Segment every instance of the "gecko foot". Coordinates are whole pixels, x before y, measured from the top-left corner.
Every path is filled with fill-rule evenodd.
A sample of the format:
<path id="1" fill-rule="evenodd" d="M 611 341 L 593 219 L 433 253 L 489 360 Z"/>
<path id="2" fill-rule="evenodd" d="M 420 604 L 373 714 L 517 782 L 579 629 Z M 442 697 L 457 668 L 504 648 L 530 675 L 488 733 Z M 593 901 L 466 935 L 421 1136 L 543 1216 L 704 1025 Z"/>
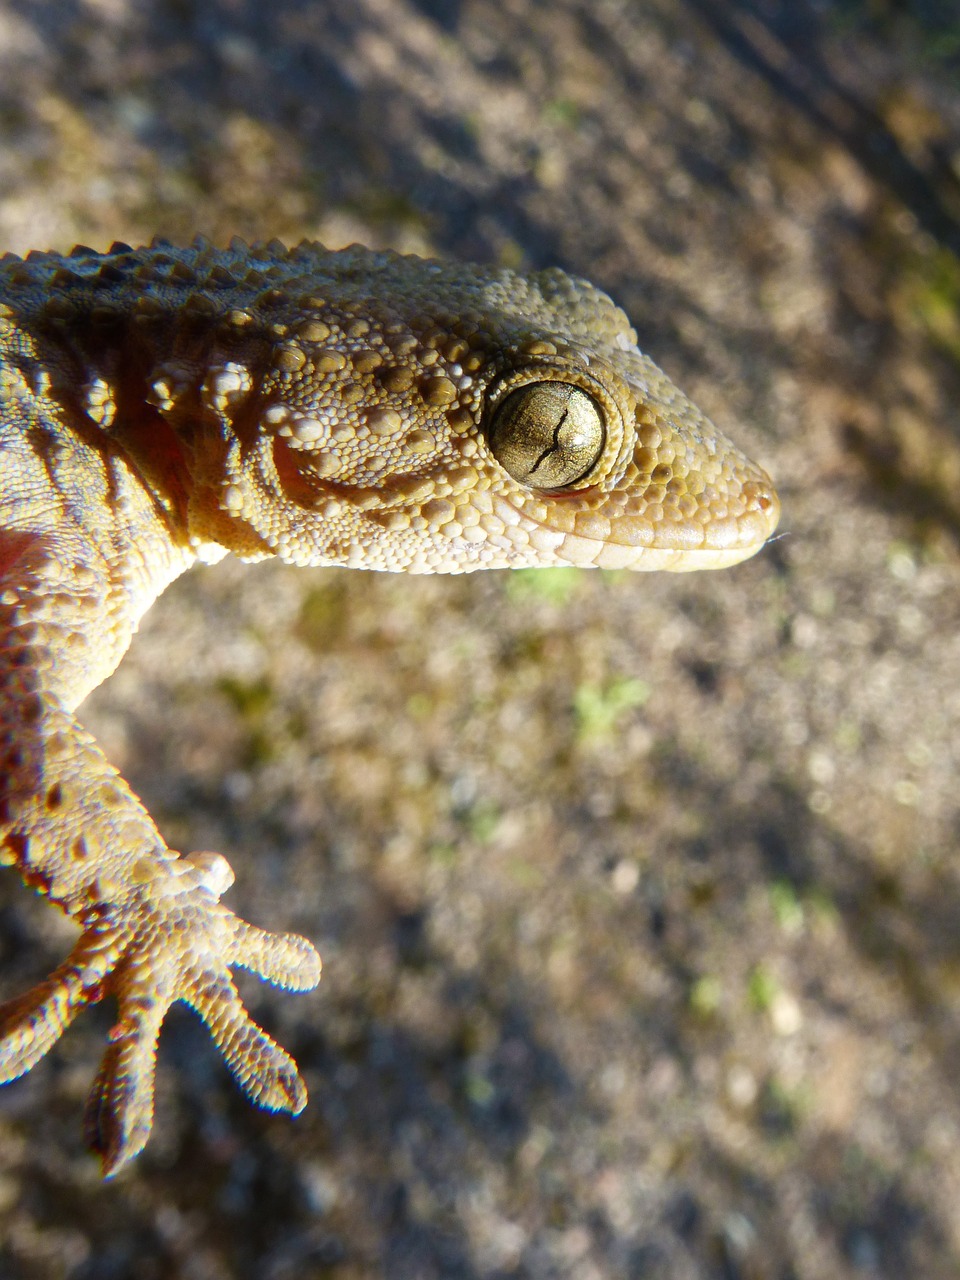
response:
<path id="1" fill-rule="evenodd" d="M 142 1149 L 152 1128 L 156 1045 L 163 1020 L 172 1003 L 181 999 L 199 1013 L 240 1086 L 255 1103 L 267 1109 L 299 1113 L 307 1103 L 306 1090 L 293 1059 L 248 1016 L 229 971 L 238 966 L 289 990 L 310 990 L 320 980 L 321 962 L 311 943 L 295 935 L 270 933 L 247 924 L 219 902 L 219 893 L 233 881 L 229 866 L 219 855 L 201 854 L 144 870 L 139 891 L 111 911 L 109 920 L 86 928 L 68 959 L 33 990 L 0 1006 L 0 1083 L 19 1077 L 49 1050 L 82 1007 L 111 992 L 117 1000 L 119 1014 L 85 1111 L 88 1144 L 100 1155 L 105 1176 L 111 1176 Z"/>

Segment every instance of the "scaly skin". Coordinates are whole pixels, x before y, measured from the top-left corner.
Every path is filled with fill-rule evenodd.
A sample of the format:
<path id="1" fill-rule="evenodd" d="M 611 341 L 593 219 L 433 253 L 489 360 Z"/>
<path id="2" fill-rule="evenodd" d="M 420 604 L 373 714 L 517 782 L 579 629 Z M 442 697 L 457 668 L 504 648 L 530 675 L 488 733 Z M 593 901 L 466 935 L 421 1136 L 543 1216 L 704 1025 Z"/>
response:
<path id="1" fill-rule="evenodd" d="M 278 556 L 295 565 L 341 565 L 421 573 L 552 565 L 684 570 L 732 564 L 756 552 L 777 525 L 778 503 L 769 479 L 726 440 L 644 354 L 625 315 L 592 286 L 553 270 L 526 276 L 353 249 L 332 253 L 316 245 L 213 248 L 201 241 L 186 249 L 165 245 L 0 259 L 0 859 L 77 920 L 82 931 L 74 951 L 44 983 L 0 1008 L 0 1082 L 16 1079 L 44 1055 L 83 1006 L 111 992 L 119 1015 L 88 1106 L 88 1137 L 111 1175 L 143 1147 L 152 1125 L 155 1048 L 163 1017 L 176 999 L 197 1009 L 246 1093 L 262 1106 L 300 1112 L 307 1098 L 294 1062 L 248 1018 L 230 974 L 237 965 L 289 989 L 308 990 L 320 979 L 320 957 L 302 937 L 264 933 L 240 920 L 218 901 L 234 877 L 219 854 L 179 855 L 167 847 L 149 815 L 72 714 L 85 696 L 116 668 L 145 610 L 170 582 L 199 558 Z"/>

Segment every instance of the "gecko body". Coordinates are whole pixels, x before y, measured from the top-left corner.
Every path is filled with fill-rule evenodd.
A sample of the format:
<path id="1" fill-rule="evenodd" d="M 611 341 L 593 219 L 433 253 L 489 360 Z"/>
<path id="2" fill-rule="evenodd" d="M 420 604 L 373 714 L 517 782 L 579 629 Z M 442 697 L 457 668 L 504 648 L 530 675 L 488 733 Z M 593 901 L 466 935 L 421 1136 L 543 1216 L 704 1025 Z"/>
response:
<path id="1" fill-rule="evenodd" d="M 195 562 L 225 556 L 418 573 L 552 565 L 681 570 L 729 565 L 755 553 L 776 526 L 779 507 L 770 479 L 716 430 L 638 347 L 627 317 L 600 291 L 555 269 L 531 275 L 433 262 L 355 247 L 332 253 L 315 244 L 213 247 L 201 240 L 184 249 L 167 244 L 0 258 L 0 859 L 77 921 L 82 932 L 72 952 L 45 982 L 0 1007 L 0 1083 L 17 1078 L 43 1057 L 84 1005 L 111 993 L 118 1017 L 87 1108 L 87 1135 L 109 1175 L 143 1148 L 152 1124 L 155 1049 L 164 1015 L 176 999 L 198 1011 L 243 1089 L 261 1106 L 299 1112 L 307 1098 L 295 1064 L 248 1016 L 230 974 L 238 965 L 291 990 L 310 989 L 320 978 L 320 957 L 302 937 L 267 933 L 239 919 L 219 899 L 234 877 L 220 854 L 180 855 L 167 847 L 146 810 L 73 714 L 86 695 L 116 668 L 144 613 L 166 586 Z"/>

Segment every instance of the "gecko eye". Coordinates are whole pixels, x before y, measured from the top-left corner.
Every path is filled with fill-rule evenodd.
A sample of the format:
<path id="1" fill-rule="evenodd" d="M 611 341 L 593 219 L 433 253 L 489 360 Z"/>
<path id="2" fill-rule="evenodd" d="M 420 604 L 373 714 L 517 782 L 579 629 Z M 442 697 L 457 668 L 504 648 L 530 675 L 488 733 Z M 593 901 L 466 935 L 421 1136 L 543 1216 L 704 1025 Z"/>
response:
<path id="1" fill-rule="evenodd" d="M 586 477 L 603 453 L 606 436 L 604 417 L 595 400 L 579 387 L 559 381 L 533 383 L 520 387 L 508 395 L 496 409 L 489 431 L 489 445 L 496 459 L 513 478 L 522 484 L 544 489 L 558 489 L 572 486 Z"/>

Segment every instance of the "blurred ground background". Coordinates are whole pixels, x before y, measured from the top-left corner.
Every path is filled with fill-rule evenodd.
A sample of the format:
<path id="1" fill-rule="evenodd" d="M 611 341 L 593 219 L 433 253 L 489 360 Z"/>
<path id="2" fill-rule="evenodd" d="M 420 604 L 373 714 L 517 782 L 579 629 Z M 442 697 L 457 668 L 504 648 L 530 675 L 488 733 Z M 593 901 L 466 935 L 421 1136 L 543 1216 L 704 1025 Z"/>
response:
<path id="1" fill-rule="evenodd" d="M 779 481 L 784 537 L 737 570 L 689 577 L 563 573 L 413 580 L 227 563 L 182 578 L 154 610 L 120 670 L 83 714 L 177 848 L 222 849 L 238 873 L 229 904 L 258 923 L 308 933 L 326 960 L 320 990 L 296 998 L 249 984 L 252 1009 L 301 1062 L 312 1099 L 299 1121 L 257 1113 L 239 1097 L 201 1027 L 184 1011 L 164 1027 L 155 1136 L 137 1165 L 106 1186 L 82 1146 L 80 1114 L 112 1014 L 92 1009 L 28 1078 L 0 1092 L 0 1277 L 4 1280 L 360 1280 L 366 1278 L 757 1280 L 952 1277 L 960 1273 L 960 801 L 960 17 L 948 0 L 162 0 L 0 0 L 0 250 L 194 235 L 355 241 L 519 267 L 563 266 L 603 285 L 631 313 L 644 348 Z M 17 993 L 61 959 L 70 937 L 58 916 L 7 873 L 0 879 L 0 994 Z"/>

